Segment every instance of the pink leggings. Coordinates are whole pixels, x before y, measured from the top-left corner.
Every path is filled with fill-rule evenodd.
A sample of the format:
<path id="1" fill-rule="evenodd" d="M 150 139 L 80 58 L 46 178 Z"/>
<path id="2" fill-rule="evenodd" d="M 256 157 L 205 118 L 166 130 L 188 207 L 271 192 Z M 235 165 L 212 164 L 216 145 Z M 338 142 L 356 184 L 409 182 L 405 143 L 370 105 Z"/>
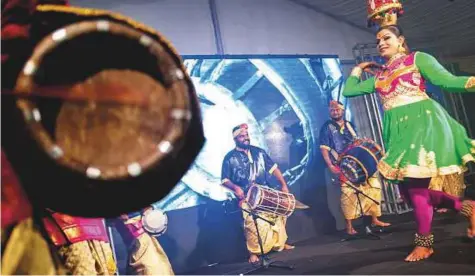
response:
<path id="1" fill-rule="evenodd" d="M 428 189 L 431 178 L 419 179 L 413 178 L 409 178 L 399 184 L 400 191 L 405 198 L 412 206 L 414 210 L 414 213 L 417 226 L 417 233 L 421 235 L 429 235 L 431 232 L 431 226 L 433 215 L 434 207 L 439 208 L 445 208 L 460 211 L 462 203 L 460 199 L 443 192 L 431 190 Z"/>

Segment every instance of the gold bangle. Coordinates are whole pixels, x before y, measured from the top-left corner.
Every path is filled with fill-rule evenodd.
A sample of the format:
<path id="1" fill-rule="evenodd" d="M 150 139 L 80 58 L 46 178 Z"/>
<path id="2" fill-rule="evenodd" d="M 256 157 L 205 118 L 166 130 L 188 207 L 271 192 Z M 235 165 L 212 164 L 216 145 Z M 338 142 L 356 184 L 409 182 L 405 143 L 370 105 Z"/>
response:
<path id="1" fill-rule="evenodd" d="M 475 89 L 475 76 L 471 76 L 473 77 L 469 77 L 469 79 L 467 81 L 465 85 L 465 89 L 470 91 L 474 89 Z"/>
<path id="2" fill-rule="evenodd" d="M 351 76 L 354 76 L 359 78 L 361 75 L 363 71 L 359 66 L 357 66 L 353 68 L 351 72 Z"/>

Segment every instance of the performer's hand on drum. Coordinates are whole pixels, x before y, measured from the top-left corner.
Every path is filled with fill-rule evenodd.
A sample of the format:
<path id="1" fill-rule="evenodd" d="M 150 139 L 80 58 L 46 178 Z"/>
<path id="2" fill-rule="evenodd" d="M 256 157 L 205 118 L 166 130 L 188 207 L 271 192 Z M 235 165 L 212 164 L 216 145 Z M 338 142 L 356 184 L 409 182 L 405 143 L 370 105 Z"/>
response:
<path id="1" fill-rule="evenodd" d="M 332 173 L 335 174 L 340 174 L 341 172 L 339 168 L 340 167 L 334 166 L 336 165 L 331 165 L 329 168 Z"/>
<path id="2" fill-rule="evenodd" d="M 235 187 L 234 192 L 234 193 L 238 199 L 244 199 L 245 197 L 244 191 L 239 187 Z"/>
<path id="3" fill-rule="evenodd" d="M 282 187 L 281 191 L 286 193 L 290 193 L 290 192 L 287 186 L 283 186 L 285 187 Z"/>
<path id="4" fill-rule="evenodd" d="M 340 183 L 345 183 L 349 182 L 348 178 L 346 177 L 345 176 L 345 175 L 341 173 L 339 176 L 339 179 Z"/>

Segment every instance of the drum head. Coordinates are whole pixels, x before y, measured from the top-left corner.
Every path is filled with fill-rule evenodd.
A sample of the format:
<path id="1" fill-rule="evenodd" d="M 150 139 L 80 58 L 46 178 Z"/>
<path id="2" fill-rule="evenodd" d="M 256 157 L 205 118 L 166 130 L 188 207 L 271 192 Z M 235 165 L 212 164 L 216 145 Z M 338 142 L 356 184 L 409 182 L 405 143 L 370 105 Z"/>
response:
<path id="1" fill-rule="evenodd" d="M 252 185 L 249 189 L 246 198 L 247 202 L 252 209 L 256 207 L 260 202 L 262 198 L 262 194 L 261 189 L 258 185 Z"/>

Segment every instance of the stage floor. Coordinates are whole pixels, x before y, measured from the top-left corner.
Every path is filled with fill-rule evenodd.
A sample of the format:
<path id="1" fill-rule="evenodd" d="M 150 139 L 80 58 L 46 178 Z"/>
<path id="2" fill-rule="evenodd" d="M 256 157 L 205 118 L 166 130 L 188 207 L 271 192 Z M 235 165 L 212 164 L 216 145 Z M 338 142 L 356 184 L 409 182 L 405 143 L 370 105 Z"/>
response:
<path id="1" fill-rule="evenodd" d="M 278 268 L 270 268 L 253 272 L 248 274 L 287 274 L 374 274 L 466 274 L 475 274 L 475 241 L 471 242 L 464 238 L 467 223 L 460 217 L 447 214 L 435 214 L 433 230 L 436 242 L 434 249 L 435 253 L 430 259 L 415 263 L 403 262 L 404 258 L 411 249 L 415 226 L 408 218 L 409 214 L 385 218 L 394 224 L 388 229 L 387 233 L 379 234 L 381 240 L 373 240 L 366 238 L 342 242 L 340 236 L 323 236 L 318 238 L 297 243 L 295 249 L 288 251 L 272 253 L 270 256 L 272 261 L 280 261 L 296 266 L 293 270 Z M 225 275 L 234 275 L 245 274 L 252 269 L 251 265 L 244 261 L 240 263 L 228 264 L 219 264 L 194 271 L 188 274 L 212 275 L 216 274 Z"/>

